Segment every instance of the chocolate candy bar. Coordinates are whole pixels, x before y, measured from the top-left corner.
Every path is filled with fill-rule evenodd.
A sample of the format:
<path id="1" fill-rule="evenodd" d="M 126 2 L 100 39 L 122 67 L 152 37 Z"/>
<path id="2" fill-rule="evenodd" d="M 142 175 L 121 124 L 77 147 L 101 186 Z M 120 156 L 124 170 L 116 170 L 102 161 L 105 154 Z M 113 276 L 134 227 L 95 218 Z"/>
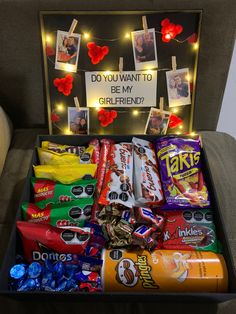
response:
<path id="1" fill-rule="evenodd" d="M 40 207 L 45 206 L 48 204 L 56 204 L 61 203 L 67 201 L 71 201 L 80 199 L 85 198 L 89 198 L 93 197 L 95 190 L 97 179 L 83 180 L 79 180 L 71 184 L 66 185 L 59 182 L 56 182 L 52 180 L 42 179 L 37 179 L 33 177 L 31 180 L 33 188 L 34 194 L 34 199 L 36 203 L 40 202 Z"/>
<path id="2" fill-rule="evenodd" d="M 136 204 L 145 205 L 157 205 L 163 203 L 163 194 L 161 185 L 155 153 L 152 143 L 145 140 L 133 137 L 132 141 L 134 145 L 134 191 Z"/>
<path id="3" fill-rule="evenodd" d="M 217 239 L 215 230 L 215 226 L 213 222 L 213 214 L 211 210 L 199 210 L 195 211 L 191 210 L 185 210 L 181 211 L 180 210 L 176 211 L 167 211 L 165 214 L 166 221 L 163 230 L 163 249 L 184 250 L 213 251 L 217 253 Z"/>
<path id="4" fill-rule="evenodd" d="M 42 141 L 41 146 L 41 147 L 58 153 L 62 153 L 66 152 L 74 154 L 78 156 L 80 156 L 85 152 L 86 148 L 85 146 L 76 146 L 64 145 L 51 142 L 47 141 Z"/>
<path id="5" fill-rule="evenodd" d="M 83 227 L 86 220 L 90 219 L 91 215 L 91 210 L 93 203 L 93 199 L 88 198 L 86 199 L 81 199 L 71 202 L 67 202 L 55 205 L 49 204 L 44 208 L 39 208 L 36 204 L 28 203 L 24 203 L 21 205 L 22 211 L 22 216 L 24 220 L 30 222 L 34 223 L 38 223 L 49 224 L 53 226 L 60 227 L 72 226 Z"/>
<path id="6" fill-rule="evenodd" d="M 195 138 L 182 138 L 171 136 L 156 139 L 156 146 L 158 159 L 160 166 L 161 177 L 167 205 L 163 208 L 172 208 L 174 209 L 187 207 L 188 208 L 199 208 L 209 207 L 210 203 L 209 195 L 203 176 L 201 166 L 201 150 L 199 137 Z"/>
<path id="7" fill-rule="evenodd" d="M 164 219 L 163 216 L 154 214 L 155 213 L 151 210 L 153 209 L 140 207 L 138 208 L 134 208 L 135 217 L 136 219 L 136 223 L 148 225 L 150 226 L 155 230 L 161 231 L 164 223 Z"/>
<path id="8" fill-rule="evenodd" d="M 129 143 L 122 143 L 118 144 L 114 144 L 112 145 L 109 153 L 107 169 L 105 177 L 104 185 L 99 199 L 99 203 L 103 205 L 108 205 L 113 203 L 117 204 L 121 204 L 129 208 L 132 208 L 134 204 L 133 185 L 133 145 Z"/>

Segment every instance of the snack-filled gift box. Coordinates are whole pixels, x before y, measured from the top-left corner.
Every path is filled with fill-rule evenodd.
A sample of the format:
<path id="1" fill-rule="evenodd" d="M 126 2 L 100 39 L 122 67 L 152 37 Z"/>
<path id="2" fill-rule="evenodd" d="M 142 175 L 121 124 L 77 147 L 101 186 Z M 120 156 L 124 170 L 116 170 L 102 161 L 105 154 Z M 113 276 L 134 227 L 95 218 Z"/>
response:
<path id="1" fill-rule="evenodd" d="M 220 301 L 232 298 L 234 290 L 234 268 L 225 230 L 215 197 L 208 165 L 199 136 L 183 136 L 169 135 L 161 137 L 144 135 L 132 136 L 67 136 L 39 136 L 16 221 L 16 228 L 13 232 L 2 270 L 5 275 L 1 283 L 2 287 L 10 295 L 19 296 L 23 294 L 44 295 L 51 293 L 55 295 L 62 293 L 64 298 L 97 298 L 101 295 L 108 300 L 111 296 L 118 299 L 139 297 L 144 300 L 177 298 L 181 297 Z"/>
<path id="2" fill-rule="evenodd" d="M 217 199 L 217 188 L 214 184 L 200 135 L 195 132 L 205 127 L 192 124 L 202 106 L 197 97 L 198 63 L 201 36 L 202 10 L 187 11 L 73 12 L 40 12 L 45 81 L 45 87 L 50 135 L 40 135 L 37 140 L 25 186 L 6 254 L 0 270 L 0 290 L 2 294 L 17 297 L 47 298 L 49 294 L 67 300 L 120 300 L 134 301 L 138 297 L 140 301 L 178 300 L 189 301 L 213 301 L 220 302 L 236 297 L 236 279 L 233 261 L 222 216 Z M 127 27 L 127 32 L 121 34 L 121 22 Z"/>

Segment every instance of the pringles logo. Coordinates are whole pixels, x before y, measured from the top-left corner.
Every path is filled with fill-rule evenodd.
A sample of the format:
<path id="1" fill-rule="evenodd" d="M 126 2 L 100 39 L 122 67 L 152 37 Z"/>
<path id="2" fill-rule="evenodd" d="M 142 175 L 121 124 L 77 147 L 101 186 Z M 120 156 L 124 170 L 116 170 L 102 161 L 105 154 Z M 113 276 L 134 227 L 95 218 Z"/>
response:
<path id="1" fill-rule="evenodd" d="M 116 269 L 117 273 L 116 278 L 117 281 L 125 286 L 130 287 L 134 287 L 138 282 L 140 280 L 143 287 L 143 288 L 148 289 L 159 289 L 159 287 L 152 278 L 151 273 L 152 268 L 149 264 L 148 266 L 147 256 L 145 255 L 138 255 L 137 258 L 137 262 L 132 261 L 134 260 L 128 259 L 123 259 L 117 264 Z"/>

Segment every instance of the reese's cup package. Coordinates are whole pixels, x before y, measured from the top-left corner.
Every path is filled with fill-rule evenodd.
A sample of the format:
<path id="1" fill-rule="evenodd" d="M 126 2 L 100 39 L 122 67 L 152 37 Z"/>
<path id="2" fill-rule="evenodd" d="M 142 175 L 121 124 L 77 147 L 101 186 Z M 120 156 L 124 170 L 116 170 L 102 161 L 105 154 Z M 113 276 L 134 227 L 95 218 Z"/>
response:
<path id="1" fill-rule="evenodd" d="M 79 157 L 75 154 L 67 152 L 60 153 L 49 150 L 45 148 L 41 148 L 39 147 L 37 148 L 40 165 L 70 165 L 87 164 L 92 163 L 92 156 L 94 149 L 94 148 L 91 144 Z"/>
<path id="2" fill-rule="evenodd" d="M 208 190 L 203 177 L 201 166 L 201 153 L 200 138 L 183 138 L 171 136 L 166 136 L 156 140 L 156 147 L 164 193 L 167 205 L 166 208 L 172 208 L 174 209 L 187 207 L 190 208 L 200 208 L 209 207 L 210 203 Z"/>
<path id="3" fill-rule="evenodd" d="M 43 208 L 38 207 L 36 204 L 30 203 L 23 203 L 21 206 L 22 212 L 22 216 L 23 220 L 34 223 L 40 223 L 49 224 L 53 226 L 59 227 L 74 226 L 83 227 L 85 222 L 91 218 L 91 210 L 93 203 L 93 199 L 89 198 L 84 199 L 80 199 L 72 202 L 67 202 L 55 205 L 49 204 Z"/>
<path id="4" fill-rule="evenodd" d="M 56 181 L 58 181 L 63 184 L 70 184 L 75 182 L 80 179 L 90 179 L 94 177 L 96 172 L 97 166 L 96 164 L 80 164 L 76 165 L 43 165 L 33 166 L 36 179 L 37 178 L 41 178 L 48 179 Z"/>
<path id="5" fill-rule="evenodd" d="M 145 250 L 141 251 L 129 251 L 118 249 L 104 250 L 103 263 L 103 275 L 102 273 L 103 287 L 105 292 L 143 292 L 147 293 L 164 292 L 226 292 L 228 287 L 228 275 L 226 265 L 222 255 L 211 252 L 188 251 L 176 250 L 156 250 L 151 253 Z"/>
<path id="6" fill-rule="evenodd" d="M 135 200 L 137 204 L 146 205 L 157 205 L 163 203 L 164 199 L 160 180 L 157 161 L 156 158 L 154 148 L 151 142 L 141 139 L 134 137 L 132 141 L 134 145 L 134 190 Z"/>
<path id="7" fill-rule="evenodd" d="M 203 251 L 212 251 L 217 253 L 217 239 L 216 235 L 215 226 L 213 222 L 213 215 L 211 210 L 205 209 L 203 210 L 187 210 L 167 211 L 165 214 L 165 222 L 163 230 L 163 242 L 162 244 L 164 249 L 194 250 Z"/>
<path id="8" fill-rule="evenodd" d="M 96 179 L 84 180 L 78 180 L 71 184 L 64 184 L 52 180 L 44 179 L 38 179 L 33 176 L 31 180 L 34 194 L 34 199 L 36 203 L 40 202 L 44 205 L 50 204 L 54 204 L 81 199 L 82 198 L 92 198 L 94 194 L 97 180 Z"/>
<path id="9" fill-rule="evenodd" d="M 121 143 L 119 144 L 113 144 L 110 149 L 108 159 L 106 170 L 105 178 L 102 191 L 99 200 L 99 204 L 108 205 L 113 203 L 117 204 L 121 204 L 131 209 L 134 204 L 133 185 L 133 144 L 129 143 Z"/>

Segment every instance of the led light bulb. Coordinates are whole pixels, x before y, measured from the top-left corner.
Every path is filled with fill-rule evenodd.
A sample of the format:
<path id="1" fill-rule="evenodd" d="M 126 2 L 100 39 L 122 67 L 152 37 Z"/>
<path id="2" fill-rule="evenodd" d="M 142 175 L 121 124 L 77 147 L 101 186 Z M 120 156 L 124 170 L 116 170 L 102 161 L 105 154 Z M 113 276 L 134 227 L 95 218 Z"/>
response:
<path id="1" fill-rule="evenodd" d="M 199 48 L 199 43 L 197 42 L 193 44 L 193 48 L 194 50 L 198 50 Z"/>
<path id="2" fill-rule="evenodd" d="M 124 37 L 127 39 L 131 38 L 130 37 L 130 33 L 127 32 Z"/>
<path id="3" fill-rule="evenodd" d="M 46 38 L 45 36 L 46 43 L 51 43 L 52 41 L 52 37 L 50 35 L 46 35 Z"/>
<path id="4" fill-rule="evenodd" d="M 84 34 L 84 39 L 89 39 L 90 38 L 90 34 L 86 32 Z"/>
<path id="5" fill-rule="evenodd" d="M 137 110 L 133 110 L 132 114 L 135 116 L 137 116 L 139 113 L 139 111 Z"/>
<path id="6" fill-rule="evenodd" d="M 56 105 L 56 110 L 60 112 L 63 112 L 65 108 L 63 104 L 61 103 Z"/>

